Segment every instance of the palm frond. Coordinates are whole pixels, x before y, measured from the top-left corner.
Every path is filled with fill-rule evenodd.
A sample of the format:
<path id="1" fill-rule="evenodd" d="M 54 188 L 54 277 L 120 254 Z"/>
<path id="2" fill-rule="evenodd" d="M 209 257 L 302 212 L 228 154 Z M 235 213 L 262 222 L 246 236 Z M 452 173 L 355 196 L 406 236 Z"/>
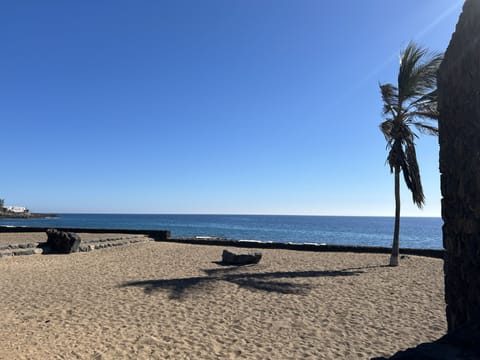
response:
<path id="1" fill-rule="evenodd" d="M 408 91 L 405 95 L 405 98 L 423 97 L 425 93 L 430 92 L 435 89 L 436 85 L 437 71 L 441 61 L 442 57 L 439 55 L 435 57 L 427 59 L 422 63 L 416 65 L 412 71 L 411 76 L 409 80 L 408 87 Z"/>
<path id="2" fill-rule="evenodd" d="M 405 144 L 404 154 L 405 154 L 404 158 L 405 160 L 401 166 L 405 182 L 408 188 L 411 192 L 413 201 L 419 208 L 423 207 L 425 201 L 425 197 L 423 192 L 423 188 L 421 182 L 420 172 L 416 156 L 415 145 L 413 141 L 407 141 Z"/>
<path id="3" fill-rule="evenodd" d="M 396 117 L 398 105 L 398 90 L 393 84 L 388 83 L 386 84 L 379 84 L 382 97 L 384 103 L 383 112 L 384 115 L 389 114 Z"/>
<path id="4" fill-rule="evenodd" d="M 427 93 L 419 97 L 415 100 L 410 103 L 406 109 L 406 114 L 411 118 L 417 117 L 430 119 L 434 120 L 438 120 L 439 114 L 438 110 L 437 95 L 437 89 Z"/>
<path id="5" fill-rule="evenodd" d="M 401 141 L 397 140 L 396 140 L 392 142 L 391 143 L 390 150 L 387 159 L 390 168 L 390 172 L 393 173 L 395 168 L 397 167 L 402 168 L 402 164 L 404 164 L 405 160 L 405 155 L 403 151 Z"/>
<path id="6" fill-rule="evenodd" d="M 416 135 L 409 126 L 410 122 L 403 120 L 405 121 L 400 121 L 396 120 L 398 121 L 394 121 L 394 127 L 392 131 L 393 137 L 398 140 L 403 144 L 408 141 L 413 141 L 416 136 Z"/>
<path id="7" fill-rule="evenodd" d="M 414 125 L 419 132 L 425 135 L 439 136 L 438 135 L 439 131 L 437 126 L 432 125 L 422 122 L 413 122 L 412 124 Z"/>
<path id="8" fill-rule="evenodd" d="M 410 112 L 408 115 L 412 118 L 419 118 L 433 120 L 438 120 L 439 116 L 439 112 L 436 108 L 434 109 L 427 109 L 415 111 Z"/>
<path id="9" fill-rule="evenodd" d="M 393 139 L 392 134 L 393 125 L 393 121 L 392 119 L 388 119 L 386 120 L 380 124 L 380 129 L 384 136 L 387 142 L 387 147 Z"/>
<path id="10" fill-rule="evenodd" d="M 428 50 L 418 47 L 414 42 L 410 42 L 401 54 L 400 68 L 398 75 L 398 87 L 399 97 L 402 99 L 407 99 L 413 90 L 412 88 L 415 83 L 415 78 L 418 78 L 418 72 L 419 74 L 418 66 L 419 62 L 426 54 Z"/>
<path id="11" fill-rule="evenodd" d="M 427 49 L 420 47 L 411 41 L 402 53 L 401 58 L 401 64 L 398 79 L 399 96 L 402 101 L 405 100 L 421 96 L 435 88 L 436 84 L 436 76 L 438 68 L 442 60 L 443 55 L 439 53 L 429 53 Z"/>
<path id="12" fill-rule="evenodd" d="M 415 105 L 427 103 L 436 103 L 438 99 L 438 91 L 435 87 L 434 89 L 424 94 L 411 103 L 411 104 Z"/>

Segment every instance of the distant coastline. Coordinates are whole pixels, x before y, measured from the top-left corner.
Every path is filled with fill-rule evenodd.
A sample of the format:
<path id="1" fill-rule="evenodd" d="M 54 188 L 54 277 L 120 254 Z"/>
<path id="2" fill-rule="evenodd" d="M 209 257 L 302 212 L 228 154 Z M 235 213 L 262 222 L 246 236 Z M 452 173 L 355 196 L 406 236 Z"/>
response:
<path id="1" fill-rule="evenodd" d="M 50 218 L 54 218 L 59 217 L 55 214 L 33 213 L 28 213 L 30 212 L 24 213 L 3 212 L 0 212 L 0 218 L 19 219 L 33 219 Z"/>

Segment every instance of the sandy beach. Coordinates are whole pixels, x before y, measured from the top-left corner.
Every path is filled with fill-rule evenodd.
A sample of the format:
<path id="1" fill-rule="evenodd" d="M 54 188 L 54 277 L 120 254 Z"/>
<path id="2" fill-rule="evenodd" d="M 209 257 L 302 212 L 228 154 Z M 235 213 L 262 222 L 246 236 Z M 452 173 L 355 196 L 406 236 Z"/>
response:
<path id="1" fill-rule="evenodd" d="M 216 264 L 224 247 L 148 242 L 69 255 L 37 255 L 0 258 L 0 302 L 2 309 L 0 320 L 0 359 L 366 359 L 375 356 L 390 355 L 397 351 L 442 336 L 446 331 L 442 260 L 412 256 L 402 260 L 398 268 L 387 267 L 388 255 L 342 253 L 322 253 L 280 250 L 262 250 L 263 258 L 259 265 L 243 267 L 226 267 Z"/>

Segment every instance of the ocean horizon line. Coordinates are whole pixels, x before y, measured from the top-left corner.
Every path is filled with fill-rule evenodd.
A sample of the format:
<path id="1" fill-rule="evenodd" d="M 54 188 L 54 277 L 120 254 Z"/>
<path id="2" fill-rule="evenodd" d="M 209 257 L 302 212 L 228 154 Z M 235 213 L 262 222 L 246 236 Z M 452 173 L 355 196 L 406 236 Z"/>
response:
<path id="1" fill-rule="evenodd" d="M 327 217 L 372 218 L 395 218 L 394 215 L 344 215 L 322 214 L 278 214 L 256 213 L 187 213 L 165 212 L 72 212 L 32 211 L 34 213 L 39 213 L 61 215 L 124 215 L 155 215 L 164 216 L 169 215 L 180 216 L 184 215 L 187 216 L 273 216 L 277 217 L 281 216 L 290 217 Z M 422 216 L 402 215 L 401 218 L 422 218 L 441 219 L 441 216 L 430 216 L 428 215 Z"/>

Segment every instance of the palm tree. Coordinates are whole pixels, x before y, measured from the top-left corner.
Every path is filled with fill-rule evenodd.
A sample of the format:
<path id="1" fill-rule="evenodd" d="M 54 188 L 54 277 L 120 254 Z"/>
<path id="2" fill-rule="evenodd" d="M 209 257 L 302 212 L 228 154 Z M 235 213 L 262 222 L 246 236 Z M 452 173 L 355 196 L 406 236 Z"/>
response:
<path id="1" fill-rule="evenodd" d="M 442 60 L 442 55 L 438 53 L 429 53 L 427 49 L 422 48 L 411 41 L 401 54 L 397 86 L 390 84 L 379 84 L 383 101 L 383 114 L 387 119 L 379 125 L 387 143 L 388 154 L 387 161 L 394 176 L 395 196 L 395 223 L 390 266 L 397 266 L 399 253 L 400 203 L 400 173 L 402 172 L 406 184 L 412 195 L 413 201 L 419 208 L 423 207 L 425 199 L 422 187 L 419 168 L 415 148 L 415 140 L 418 136 L 413 129 L 423 134 L 438 136 L 438 129 L 435 122 L 438 118 L 437 103 L 436 81 L 437 71 Z"/>

